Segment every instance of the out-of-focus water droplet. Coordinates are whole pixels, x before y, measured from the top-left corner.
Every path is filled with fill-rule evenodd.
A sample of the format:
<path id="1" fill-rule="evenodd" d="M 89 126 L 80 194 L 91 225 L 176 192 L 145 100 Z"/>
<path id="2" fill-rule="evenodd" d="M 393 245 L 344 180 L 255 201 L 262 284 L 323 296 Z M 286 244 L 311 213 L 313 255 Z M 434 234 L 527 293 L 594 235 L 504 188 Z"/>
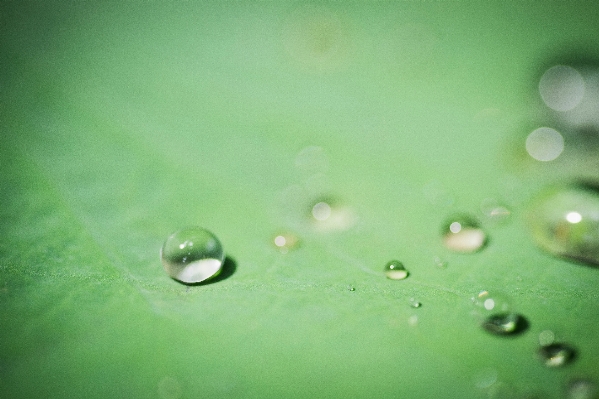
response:
<path id="1" fill-rule="evenodd" d="M 510 219 L 511 215 L 511 210 L 507 206 L 492 198 L 485 198 L 481 203 L 480 208 L 481 212 L 486 218 L 488 220 L 494 223 L 502 223 Z"/>
<path id="2" fill-rule="evenodd" d="M 355 286 L 351 284 L 347 286 L 348 291 L 352 291 L 351 292 L 355 291 Z"/>
<path id="3" fill-rule="evenodd" d="M 417 315 L 411 315 L 408 319 L 408 325 L 414 327 L 418 325 L 419 320 Z"/>
<path id="4" fill-rule="evenodd" d="M 420 308 L 422 305 L 422 303 L 414 298 L 410 298 L 409 301 L 410 306 L 413 308 Z"/>
<path id="5" fill-rule="evenodd" d="M 542 76 L 539 83 L 539 92 L 545 104 L 552 109 L 556 111 L 568 111 L 573 109 L 580 103 L 584 96 L 585 92 L 585 82 L 583 77 L 578 70 L 570 66 L 564 65 L 555 65 L 547 70 Z"/>
<path id="6" fill-rule="evenodd" d="M 160 252 L 161 260 L 164 268 L 170 277 L 184 283 L 190 284 L 201 282 L 218 275 L 222 268 L 224 261 L 224 250 L 219 240 L 210 232 L 204 229 L 197 227 L 190 227 L 178 231 L 170 235 L 165 242 Z"/>
<path id="7" fill-rule="evenodd" d="M 483 248 L 487 241 L 487 237 L 485 233 L 480 227 L 476 220 L 467 216 L 457 216 L 449 219 L 445 224 L 442 231 L 443 241 L 445 247 L 455 252 L 468 253 L 473 253 Z"/>
<path id="8" fill-rule="evenodd" d="M 496 382 L 498 377 L 498 373 L 496 369 L 492 368 L 486 368 L 477 372 L 474 378 L 474 385 L 480 389 L 484 389 L 488 388 Z"/>
<path id="9" fill-rule="evenodd" d="M 299 244 L 299 238 L 295 235 L 291 233 L 282 233 L 275 236 L 273 240 L 274 244 L 279 250 L 282 253 L 286 253 L 290 250 L 296 248 Z"/>
<path id="10" fill-rule="evenodd" d="M 541 346 L 538 351 L 538 354 L 542 362 L 548 367 L 560 367 L 566 365 L 574 360 L 576 353 L 575 349 L 570 346 L 566 344 L 560 343 L 552 343 L 552 344 Z"/>
<path id="11" fill-rule="evenodd" d="M 557 130 L 547 127 L 540 127 L 531 132 L 526 138 L 525 145 L 526 150 L 530 156 L 536 160 L 546 162 L 554 160 L 560 156 L 564 149 L 564 138 Z"/>
<path id="12" fill-rule="evenodd" d="M 433 258 L 433 262 L 435 266 L 441 269 L 443 269 L 447 268 L 448 262 L 444 260 L 438 256 L 436 256 Z"/>
<path id="13" fill-rule="evenodd" d="M 316 229 L 323 231 L 339 231 L 346 230 L 354 225 L 357 219 L 357 216 L 352 208 L 333 199 L 327 198 L 322 198 L 313 203 L 310 208 L 310 213 L 313 224 Z"/>
<path id="14" fill-rule="evenodd" d="M 526 322 L 521 315 L 514 313 L 500 313 L 489 316 L 483 323 L 482 327 L 489 332 L 496 335 L 512 335 L 521 332 L 526 324 Z"/>
<path id="15" fill-rule="evenodd" d="M 500 293 L 491 293 L 486 290 L 482 290 L 475 296 L 471 298 L 474 308 L 473 314 L 484 330 L 495 335 L 506 336 L 519 334 L 527 329 L 528 323 L 526 319 L 521 315 L 513 311 L 511 303 L 507 297 Z"/>
<path id="16" fill-rule="evenodd" d="M 542 192 L 530 207 L 528 218 L 529 226 L 536 244 L 549 253 L 589 264 L 599 265 L 599 191 L 597 187 L 585 184 L 579 184 L 565 187 L 555 187 Z"/>
<path id="17" fill-rule="evenodd" d="M 384 272 L 387 278 L 394 280 L 402 280 L 408 277 L 409 273 L 405 268 L 402 262 L 396 260 L 392 260 L 386 264 L 384 268 Z"/>
<path id="18" fill-rule="evenodd" d="M 539 334 L 539 343 L 541 346 L 545 346 L 549 345 L 553 343 L 555 339 L 555 334 L 550 330 L 545 330 L 540 333 Z"/>
<path id="19" fill-rule="evenodd" d="M 584 379 L 575 379 L 570 381 L 567 388 L 567 399 L 595 399 L 599 398 L 599 390 L 596 384 L 590 380 Z"/>

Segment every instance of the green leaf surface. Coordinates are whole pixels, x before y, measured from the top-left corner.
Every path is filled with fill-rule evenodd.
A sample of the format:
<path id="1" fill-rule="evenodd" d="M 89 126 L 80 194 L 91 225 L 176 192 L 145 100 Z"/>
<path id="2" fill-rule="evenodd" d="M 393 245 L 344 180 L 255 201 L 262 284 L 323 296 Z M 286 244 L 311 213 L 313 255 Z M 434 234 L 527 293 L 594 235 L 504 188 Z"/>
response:
<path id="1" fill-rule="evenodd" d="M 526 224 L 527 205 L 544 186 L 584 178 L 599 179 L 596 153 L 567 145 L 563 155 L 553 162 L 538 162 L 527 156 L 523 142 L 530 129 L 550 123 L 535 88 L 543 68 L 573 54 L 599 58 L 599 7 L 591 2 L 405 2 L 328 3 L 226 2 L 4 3 L 0 5 L 0 354 L 0 397 L 244 397 L 561 398 L 576 378 L 599 383 L 599 269 L 555 258 L 537 248 Z M 223 244 L 228 258 L 224 278 L 189 287 L 170 279 L 161 266 L 159 250 L 166 237 L 175 230 L 195 224 L 213 232 Z M 517 337 L 496 337 L 481 329 L 471 298 L 482 290 L 500 294 L 529 322 L 529 328 Z M 453 253 L 442 245 L 441 226 L 454 214 L 469 214 L 481 220 L 489 238 L 483 250 L 472 254 Z M 549 330 L 578 351 L 574 362 L 561 368 L 547 368 L 537 357 L 540 332 Z M 322 198 L 331 200 L 342 224 L 320 225 L 310 217 L 311 206 Z M 503 223 L 490 223 L 481 212 L 481 203 L 490 197 L 511 209 L 511 217 Z M 402 261 L 411 274 L 403 281 L 386 280 L 382 267 L 393 258 Z M 282 232 L 296 235 L 300 244 L 285 254 L 272 241 Z M 422 307 L 409 306 L 413 297 Z"/>

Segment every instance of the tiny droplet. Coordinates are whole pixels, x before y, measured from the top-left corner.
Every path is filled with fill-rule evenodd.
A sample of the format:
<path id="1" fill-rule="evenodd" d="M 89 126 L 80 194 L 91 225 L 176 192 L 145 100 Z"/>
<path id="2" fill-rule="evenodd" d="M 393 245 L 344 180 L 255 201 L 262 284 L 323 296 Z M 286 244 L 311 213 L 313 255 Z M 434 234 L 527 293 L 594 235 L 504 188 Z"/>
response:
<path id="1" fill-rule="evenodd" d="M 414 298 L 410 298 L 409 301 L 410 306 L 413 308 L 420 308 L 422 305 L 422 303 Z"/>
<path id="2" fill-rule="evenodd" d="M 408 277 L 409 273 L 405 268 L 402 262 L 396 260 L 392 260 L 385 265 L 384 271 L 387 278 L 394 280 L 402 280 Z"/>
<path id="3" fill-rule="evenodd" d="M 204 229 L 197 227 L 190 227 L 178 231 L 170 235 L 166 240 L 160 251 L 161 260 L 165 270 L 172 278 L 181 282 L 189 284 L 201 282 L 218 275 L 222 269 L 224 261 L 224 253 L 223 248 L 219 240 L 210 232 Z"/>
<path id="4" fill-rule="evenodd" d="M 355 291 L 355 287 L 354 286 L 350 284 L 350 285 L 347 286 L 348 291 L 352 291 L 351 292 Z"/>
<path id="5" fill-rule="evenodd" d="M 296 248 L 299 244 L 299 240 L 297 236 L 291 233 L 282 233 L 275 236 L 273 240 L 274 244 L 279 250 L 282 253 L 286 253 L 290 250 Z"/>

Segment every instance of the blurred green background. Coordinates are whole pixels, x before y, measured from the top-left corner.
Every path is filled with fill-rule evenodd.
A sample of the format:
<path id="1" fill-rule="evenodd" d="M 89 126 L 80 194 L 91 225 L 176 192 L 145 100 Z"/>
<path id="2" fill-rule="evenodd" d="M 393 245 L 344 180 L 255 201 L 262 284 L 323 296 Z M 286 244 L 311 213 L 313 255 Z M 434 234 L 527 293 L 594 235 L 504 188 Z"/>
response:
<path id="1" fill-rule="evenodd" d="M 537 249 L 526 227 L 527 204 L 543 187 L 581 177 L 599 179 L 598 152 L 567 137 L 562 157 L 547 163 L 529 157 L 523 143 L 530 130 L 555 122 L 540 100 L 537 83 L 544 70 L 554 64 L 599 57 L 599 7 L 596 2 L 472 1 L 322 2 L 4 2 L 0 3 L 0 397 L 249 397 L 566 398 L 572 381 L 599 382 L 599 269 L 557 259 Z M 168 278 L 161 265 L 158 251 L 169 233 L 189 225 L 204 226 L 220 238 L 229 259 L 227 278 L 190 288 Z M 517 337 L 494 337 L 481 329 L 470 298 L 482 290 L 497 293 L 528 319 L 529 329 Z M 478 217 L 490 239 L 478 254 L 456 254 L 443 247 L 439 229 L 456 212 Z M 536 357 L 540 332 L 548 330 L 577 349 L 577 359 L 563 368 L 549 369 Z M 320 224 L 310 218 L 311 205 L 324 198 L 331 201 L 338 223 Z M 391 281 L 381 271 L 390 259 L 400 259 L 411 273 L 405 281 Z M 499 224 L 486 217 L 480 206 L 491 201 L 506 207 L 511 215 Z M 299 245 L 283 254 L 272 242 L 280 232 L 297 236 Z M 411 297 L 423 304 L 418 309 L 410 306 Z"/>

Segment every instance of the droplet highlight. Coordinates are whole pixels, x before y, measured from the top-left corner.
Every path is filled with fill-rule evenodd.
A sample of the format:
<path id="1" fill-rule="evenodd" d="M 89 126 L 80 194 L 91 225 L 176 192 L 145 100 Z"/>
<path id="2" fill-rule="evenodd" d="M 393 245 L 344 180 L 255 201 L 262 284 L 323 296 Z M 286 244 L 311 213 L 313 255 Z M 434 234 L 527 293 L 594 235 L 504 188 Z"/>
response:
<path id="1" fill-rule="evenodd" d="M 548 367 L 561 367 L 566 365 L 573 361 L 575 357 L 576 353 L 575 349 L 570 346 L 566 344 L 560 343 L 554 343 L 547 345 L 541 346 L 538 351 L 539 357 L 544 364 Z"/>
<path id="2" fill-rule="evenodd" d="M 387 263 L 384 268 L 384 272 L 387 278 L 394 280 L 402 280 L 408 277 L 409 273 L 405 268 L 402 262 L 394 260 Z"/>
<path id="3" fill-rule="evenodd" d="M 485 233 L 480 227 L 477 221 L 473 218 L 466 216 L 457 216 L 448 220 L 444 226 L 442 232 L 444 246 L 449 249 L 455 252 L 466 253 L 471 253 L 476 252 L 483 248 L 487 241 L 487 237 Z"/>
<path id="4" fill-rule="evenodd" d="M 285 254 L 299 246 L 299 238 L 295 234 L 289 233 L 282 233 L 276 235 L 273 240 L 275 246 L 281 253 Z"/>
<path id="5" fill-rule="evenodd" d="M 409 305 L 413 308 L 420 308 L 422 305 L 422 303 L 414 298 L 410 298 L 409 301 Z"/>
<path id="6" fill-rule="evenodd" d="M 224 251 L 222 245 L 218 239 L 209 231 L 199 227 L 189 227 L 175 232 L 168 237 L 161 249 L 160 253 L 161 261 L 165 270 L 171 278 L 187 284 L 198 283 L 217 276 L 221 272 L 224 261 Z"/>
<path id="7" fill-rule="evenodd" d="M 580 103 L 584 96 L 585 90 L 585 82 L 583 77 L 580 72 L 571 66 L 563 65 L 555 65 L 547 70 L 542 76 L 539 83 L 539 93 L 544 103 L 550 108 L 556 111 L 568 111 L 573 109 Z"/>
<path id="8" fill-rule="evenodd" d="M 540 127 L 531 132 L 526 138 L 525 145 L 526 150 L 529 155 L 536 160 L 546 162 L 554 160 L 560 156 L 564 149 L 564 139 L 560 132 L 554 129 L 547 127 Z"/>
<path id="9" fill-rule="evenodd" d="M 357 219 L 356 215 L 353 208 L 338 201 L 327 197 L 319 199 L 310 205 L 310 217 L 313 227 L 317 230 L 325 232 L 341 231 L 346 230 L 353 226 Z"/>
<path id="10" fill-rule="evenodd" d="M 587 184 L 576 184 L 569 186 L 553 187 L 542 192 L 532 204 L 528 213 L 528 224 L 533 237 L 537 245 L 544 250 L 554 255 L 593 265 L 599 265 L 599 189 L 595 186 Z"/>
<path id="11" fill-rule="evenodd" d="M 498 292 L 493 294 L 484 289 L 471 299 L 474 306 L 474 315 L 479 321 L 482 328 L 493 335 L 506 336 L 516 335 L 526 330 L 528 326 L 527 320 L 521 315 L 513 311 L 511 304 L 507 297 Z"/>

